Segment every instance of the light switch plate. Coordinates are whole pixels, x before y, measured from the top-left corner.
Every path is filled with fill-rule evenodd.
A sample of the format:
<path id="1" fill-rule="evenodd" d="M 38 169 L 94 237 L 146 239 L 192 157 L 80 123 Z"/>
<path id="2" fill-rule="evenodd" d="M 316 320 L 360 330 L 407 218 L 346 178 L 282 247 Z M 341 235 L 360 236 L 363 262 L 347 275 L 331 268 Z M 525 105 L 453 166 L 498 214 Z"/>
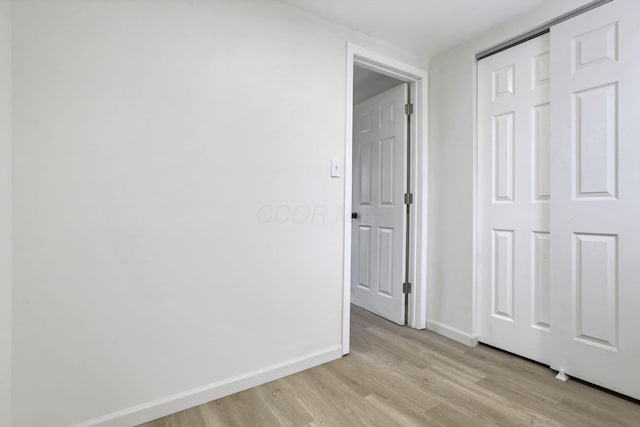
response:
<path id="1" fill-rule="evenodd" d="M 335 158 L 331 160 L 331 177 L 338 178 L 343 176 L 344 172 L 344 163 L 343 159 L 339 159 Z"/>

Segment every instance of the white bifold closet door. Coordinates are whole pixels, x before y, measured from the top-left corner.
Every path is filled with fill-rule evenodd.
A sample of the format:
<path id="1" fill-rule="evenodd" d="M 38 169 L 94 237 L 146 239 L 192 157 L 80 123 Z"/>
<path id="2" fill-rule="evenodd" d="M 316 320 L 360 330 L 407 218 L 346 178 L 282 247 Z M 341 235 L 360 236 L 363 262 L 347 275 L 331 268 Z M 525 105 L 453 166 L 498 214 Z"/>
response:
<path id="1" fill-rule="evenodd" d="M 616 0 L 554 27 L 551 32 L 551 118 L 552 140 L 551 147 L 552 237 L 551 244 L 553 352 L 551 368 L 564 370 L 569 374 L 640 399 L 640 47 L 640 0 Z"/>
<path id="2" fill-rule="evenodd" d="M 549 224 L 550 179 L 549 168 L 549 37 L 544 35 L 482 60 L 478 63 L 478 248 L 478 325 L 480 341 L 541 362 L 550 363 L 550 291 L 549 258 L 550 243 Z"/>
<path id="3" fill-rule="evenodd" d="M 550 33 L 478 62 L 478 327 L 481 341 L 550 365 L 554 369 L 640 399 L 640 202 L 640 0 L 616 0 L 552 27 Z"/>

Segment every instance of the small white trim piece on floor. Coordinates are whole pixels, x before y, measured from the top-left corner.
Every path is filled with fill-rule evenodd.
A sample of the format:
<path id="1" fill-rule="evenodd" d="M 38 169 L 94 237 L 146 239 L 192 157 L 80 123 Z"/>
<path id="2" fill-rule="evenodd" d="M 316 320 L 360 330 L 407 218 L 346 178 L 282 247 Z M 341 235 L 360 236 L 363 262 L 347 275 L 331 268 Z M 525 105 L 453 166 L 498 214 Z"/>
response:
<path id="1" fill-rule="evenodd" d="M 428 319 L 427 322 L 427 329 L 438 334 L 446 337 L 470 347 L 475 347 L 478 343 L 478 337 L 460 330 L 456 328 Z"/>
<path id="2" fill-rule="evenodd" d="M 563 382 L 567 382 L 569 380 L 569 376 L 565 373 L 564 369 L 560 369 L 558 373 L 555 378 Z"/>
<path id="3" fill-rule="evenodd" d="M 251 388 L 328 362 L 342 357 L 342 346 L 336 346 L 318 352 L 260 369 L 169 396 L 133 407 L 76 424 L 70 427 L 129 427 L 147 422 Z"/>

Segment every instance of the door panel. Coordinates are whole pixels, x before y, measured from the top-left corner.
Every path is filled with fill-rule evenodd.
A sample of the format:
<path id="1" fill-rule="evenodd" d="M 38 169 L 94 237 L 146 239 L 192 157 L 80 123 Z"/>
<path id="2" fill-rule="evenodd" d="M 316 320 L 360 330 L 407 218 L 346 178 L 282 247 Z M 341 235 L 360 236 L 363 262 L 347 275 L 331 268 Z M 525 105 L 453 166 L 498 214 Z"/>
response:
<path id="1" fill-rule="evenodd" d="M 617 0 L 556 26 L 551 30 L 551 71 L 553 78 L 551 95 L 552 163 L 551 188 L 553 196 L 552 225 L 552 323 L 555 327 L 552 368 L 565 370 L 569 374 L 640 399 L 640 334 L 636 328 L 640 323 L 640 160 L 640 83 L 640 32 L 638 22 L 640 3 L 636 0 Z"/>
<path id="2" fill-rule="evenodd" d="M 480 61 L 478 66 L 478 324 L 480 341 L 541 362 L 550 362 L 550 282 L 549 249 L 550 239 L 549 216 L 550 191 L 549 162 L 550 139 L 549 132 L 549 37 L 545 35 Z"/>
<path id="3" fill-rule="evenodd" d="M 352 303 L 397 323 L 404 324 L 404 295 L 402 291 L 406 226 L 404 196 L 406 181 L 407 124 L 403 106 L 407 103 L 408 85 L 402 84 L 354 107 L 353 209 L 359 216 L 353 220 L 352 233 L 352 265 L 358 267 L 352 269 L 351 297 Z"/>
<path id="4" fill-rule="evenodd" d="M 533 246 L 532 251 L 532 288 L 533 320 L 532 327 L 542 328 L 548 331 L 550 327 L 551 295 L 550 256 L 550 232 L 533 232 L 532 237 Z"/>

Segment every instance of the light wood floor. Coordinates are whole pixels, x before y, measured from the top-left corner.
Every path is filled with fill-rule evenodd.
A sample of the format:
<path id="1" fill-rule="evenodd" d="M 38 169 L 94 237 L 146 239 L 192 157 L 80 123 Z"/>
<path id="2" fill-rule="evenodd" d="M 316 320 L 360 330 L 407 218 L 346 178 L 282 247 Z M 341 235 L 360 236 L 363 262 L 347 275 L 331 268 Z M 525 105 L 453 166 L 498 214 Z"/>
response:
<path id="1" fill-rule="evenodd" d="M 429 332 L 400 327 L 353 306 L 352 311 L 351 354 L 339 360 L 145 424 L 144 427 L 309 426 L 596 426 L 640 426 L 640 404 L 574 380 L 564 383 L 554 379 L 554 372 L 540 365 L 483 345 L 470 348 Z"/>

